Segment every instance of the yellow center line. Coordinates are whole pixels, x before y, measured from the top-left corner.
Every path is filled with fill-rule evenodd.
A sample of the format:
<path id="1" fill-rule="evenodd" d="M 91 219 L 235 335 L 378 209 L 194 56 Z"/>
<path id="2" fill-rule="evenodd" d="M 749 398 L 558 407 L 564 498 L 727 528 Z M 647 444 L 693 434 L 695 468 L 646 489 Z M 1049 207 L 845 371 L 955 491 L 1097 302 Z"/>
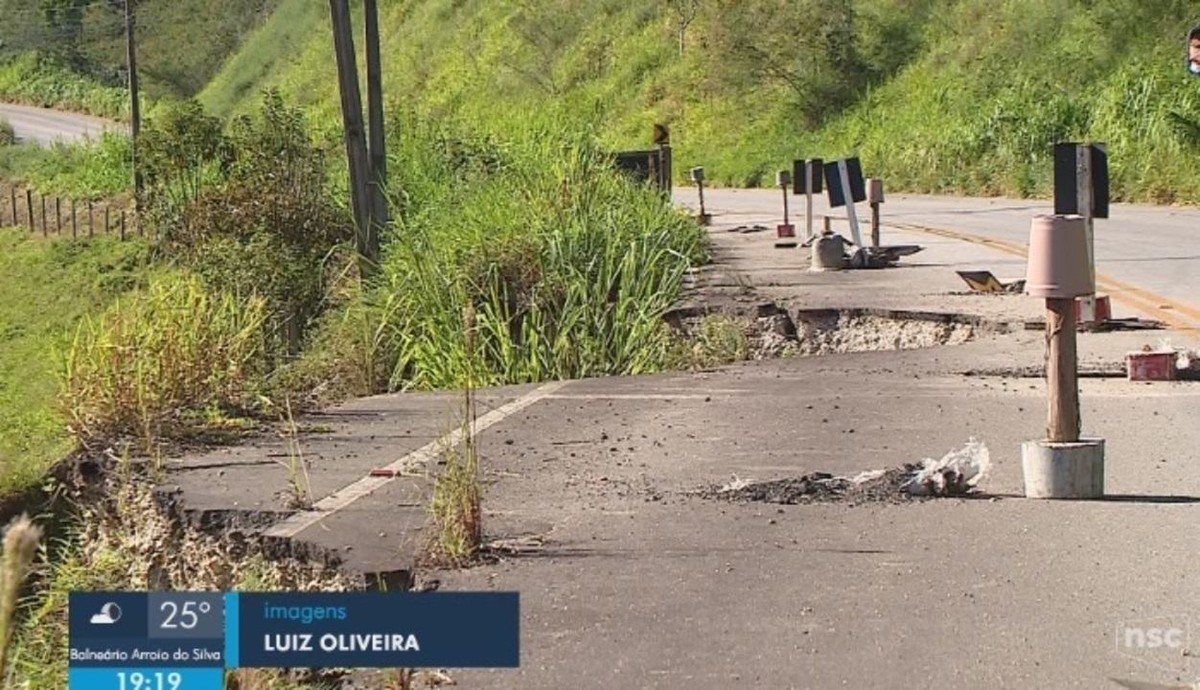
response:
<path id="1" fill-rule="evenodd" d="M 1153 315 L 1158 320 L 1174 329 L 1185 332 L 1190 336 L 1200 335 L 1196 322 L 1200 322 L 1200 309 L 1097 272 L 1096 277 L 1097 288 L 1110 294 L 1111 298 L 1133 308 Z M 1027 250 L 1025 246 L 970 233 L 907 223 L 891 224 L 898 229 L 918 232 L 990 247 L 996 250 L 1027 259 Z M 1179 316 L 1191 317 L 1192 321 Z"/>

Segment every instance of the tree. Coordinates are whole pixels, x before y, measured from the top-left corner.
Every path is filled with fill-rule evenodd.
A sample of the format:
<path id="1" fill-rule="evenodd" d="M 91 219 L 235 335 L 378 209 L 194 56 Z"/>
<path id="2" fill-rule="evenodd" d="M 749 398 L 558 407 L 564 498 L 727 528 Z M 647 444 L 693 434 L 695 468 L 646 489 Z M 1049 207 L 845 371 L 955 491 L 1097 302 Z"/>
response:
<path id="1" fill-rule="evenodd" d="M 685 42 L 687 30 L 694 22 L 698 16 L 701 4 L 701 0 L 666 0 L 673 11 L 678 38 L 679 55 L 683 55 L 685 51 Z"/>
<path id="2" fill-rule="evenodd" d="M 83 31 L 83 23 L 84 15 L 92 0 L 39 0 L 39 9 L 49 33 L 50 53 L 61 57 L 73 66 L 78 66 L 81 53 L 80 44 Z"/>
<path id="3" fill-rule="evenodd" d="M 867 84 L 867 71 L 858 51 L 854 12 L 850 0 L 715 0 L 708 6 L 706 26 L 709 74 L 728 88 L 743 88 L 748 84 L 778 84 L 790 90 L 807 126 L 816 127 L 857 99 Z"/>

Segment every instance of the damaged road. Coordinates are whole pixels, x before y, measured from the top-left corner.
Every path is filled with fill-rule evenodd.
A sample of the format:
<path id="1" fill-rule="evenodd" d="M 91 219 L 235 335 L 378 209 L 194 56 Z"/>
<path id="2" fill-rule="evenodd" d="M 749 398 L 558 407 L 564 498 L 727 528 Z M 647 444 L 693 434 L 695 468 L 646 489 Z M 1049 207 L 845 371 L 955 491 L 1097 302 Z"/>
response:
<path id="1" fill-rule="evenodd" d="M 759 502 L 789 505 L 815 503 L 842 503 L 857 504 L 874 502 L 901 503 L 916 500 L 976 496 L 979 483 L 984 479 L 991 464 L 986 445 L 973 440 L 962 449 L 952 452 L 937 461 L 928 459 L 918 464 L 906 464 L 901 467 L 863 472 L 850 478 L 819 472 L 797 477 L 758 482 L 750 482 L 736 478 L 729 484 L 696 492 L 703 497 L 735 502 Z"/>

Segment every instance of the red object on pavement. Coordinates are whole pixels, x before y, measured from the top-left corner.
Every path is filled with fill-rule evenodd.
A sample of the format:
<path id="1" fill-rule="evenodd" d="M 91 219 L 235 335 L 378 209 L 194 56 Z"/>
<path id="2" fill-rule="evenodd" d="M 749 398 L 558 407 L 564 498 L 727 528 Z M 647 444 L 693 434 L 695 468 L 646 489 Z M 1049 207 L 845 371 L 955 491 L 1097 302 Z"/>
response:
<path id="1" fill-rule="evenodd" d="M 793 224 L 779 224 L 777 227 L 777 238 L 791 238 L 795 237 L 795 229 Z"/>
<path id="2" fill-rule="evenodd" d="M 1177 353 L 1173 352 L 1131 352 L 1126 355 L 1128 381 L 1173 381 L 1177 379 L 1177 369 L 1176 365 Z"/>
<path id="3" fill-rule="evenodd" d="M 1103 323 L 1112 320 L 1111 302 L 1109 296 L 1105 295 L 1097 295 L 1095 301 L 1095 321 L 1098 323 Z M 1082 298 L 1077 298 L 1075 304 L 1077 323 L 1083 323 L 1082 304 Z"/>
<path id="4" fill-rule="evenodd" d="M 376 477 L 394 477 L 398 475 L 398 471 L 388 468 L 374 468 L 370 471 L 369 476 Z"/>

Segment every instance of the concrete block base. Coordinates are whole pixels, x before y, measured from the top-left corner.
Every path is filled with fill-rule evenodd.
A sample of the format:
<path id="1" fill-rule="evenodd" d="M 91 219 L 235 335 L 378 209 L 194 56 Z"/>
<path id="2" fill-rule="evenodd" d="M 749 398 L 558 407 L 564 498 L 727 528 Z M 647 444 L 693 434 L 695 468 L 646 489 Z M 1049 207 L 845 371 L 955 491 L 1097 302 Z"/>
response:
<path id="1" fill-rule="evenodd" d="M 1095 499 L 1104 497 L 1104 455 L 1105 443 L 1103 439 L 1084 439 L 1075 443 L 1052 443 L 1045 441 L 1029 441 L 1023 444 L 1022 457 L 1025 493 L 1027 498 L 1048 499 Z"/>

